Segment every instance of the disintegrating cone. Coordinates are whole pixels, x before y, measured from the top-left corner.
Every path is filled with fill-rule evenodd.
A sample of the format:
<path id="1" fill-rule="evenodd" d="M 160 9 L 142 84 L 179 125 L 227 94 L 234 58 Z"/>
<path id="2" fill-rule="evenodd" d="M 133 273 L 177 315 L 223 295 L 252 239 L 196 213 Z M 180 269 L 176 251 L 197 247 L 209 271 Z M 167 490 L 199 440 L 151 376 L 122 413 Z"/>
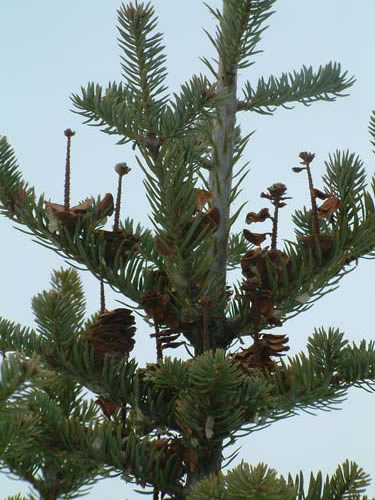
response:
<path id="1" fill-rule="evenodd" d="M 324 202 L 318 209 L 318 219 L 325 218 L 329 221 L 331 221 L 334 213 L 341 205 L 341 201 L 337 198 L 333 196 L 329 196 L 331 197 L 326 198 Z"/>
<path id="2" fill-rule="evenodd" d="M 309 235 L 300 237 L 299 240 L 301 242 L 304 249 L 307 250 L 311 249 L 313 253 L 316 257 L 319 253 L 318 246 L 321 254 L 324 257 L 328 256 L 332 248 L 333 244 L 333 236 L 325 234 L 314 235 Z"/>
<path id="3" fill-rule="evenodd" d="M 149 440 L 149 445 L 145 452 L 145 463 L 148 463 L 150 453 L 152 457 L 158 457 L 158 461 L 160 464 L 160 470 L 166 470 L 172 457 L 183 456 L 185 463 L 192 462 L 192 467 L 194 467 L 194 458 L 185 454 L 185 448 L 182 443 L 182 440 L 178 438 L 171 439 L 161 438 Z M 177 485 L 186 472 L 184 464 L 180 461 L 177 466 L 173 470 L 173 475 L 170 481 Z M 147 477 L 148 481 L 153 482 L 155 478 L 155 469 L 149 471 Z"/>
<path id="4" fill-rule="evenodd" d="M 302 160 L 301 164 L 305 165 L 309 165 L 313 160 L 315 158 L 315 154 L 314 153 L 306 152 L 301 152 L 299 155 L 299 156 Z"/>
<path id="5" fill-rule="evenodd" d="M 246 223 L 248 224 L 260 222 L 264 222 L 267 218 L 268 219 L 272 218 L 269 212 L 269 208 L 263 208 L 257 213 L 253 212 L 249 212 L 246 217 Z"/>
<path id="6" fill-rule="evenodd" d="M 290 270 L 290 260 L 288 256 L 281 251 L 276 249 L 272 250 L 257 248 L 246 253 L 241 260 L 242 273 L 246 278 L 241 285 L 241 289 L 243 293 L 242 297 L 250 300 L 255 311 L 266 319 L 269 324 L 280 326 L 282 325 L 281 319 L 277 316 L 275 308 L 276 304 L 272 296 L 272 291 L 274 287 L 273 280 L 277 279 L 281 282 L 284 278 L 284 273 L 289 274 Z M 274 276 L 270 278 L 269 267 L 272 266 Z"/>
<path id="7" fill-rule="evenodd" d="M 133 338 L 136 330 L 135 326 L 135 320 L 131 310 L 124 308 L 119 308 L 99 315 L 91 328 L 91 332 L 88 338 L 89 344 L 93 346 L 99 359 L 103 360 L 105 355 L 107 355 L 117 360 L 119 360 L 131 352 L 134 346 L 135 342 Z"/>
<path id="8" fill-rule="evenodd" d="M 246 229 L 243 230 L 243 235 L 247 241 L 251 243 L 256 246 L 259 246 L 264 242 L 266 238 L 270 233 L 255 233 L 250 231 Z"/>
<path id="9" fill-rule="evenodd" d="M 169 300 L 169 296 L 166 294 L 161 294 L 154 290 L 150 290 L 144 294 L 140 302 L 143 307 L 145 311 L 149 316 L 154 318 L 157 322 L 161 323 L 164 318 L 165 313 Z"/>
<path id="10" fill-rule="evenodd" d="M 275 369 L 276 364 L 273 358 L 277 358 L 282 356 L 290 349 L 287 345 L 289 338 L 284 335 L 262 334 L 259 340 L 250 347 L 234 355 L 233 360 L 238 363 L 243 371 L 247 371 L 249 368 L 258 369 L 264 371 L 266 370 L 272 373 Z"/>
<path id="11" fill-rule="evenodd" d="M 248 252 L 242 257 L 241 262 L 242 274 L 247 278 L 256 278 L 260 279 L 261 283 L 260 287 L 263 289 L 272 289 L 272 284 L 269 278 L 269 274 L 267 271 L 267 262 L 273 267 L 282 280 L 284 270 L 288 271 L 290 264 L 290 260 L 286 253 L 276 249 L 270 250 L 257 248 Z"/>
<path id="12" fill-rule="evenodd" d="M 182 341 L 175 342 L 180 338 L 180 333 L 178 330 L 171 328 L 163 330 L 150 334 L 150 337 L 158 339 L 161 345 L 162 350 L 169 348 L 177 348 L 186 343 Z"/>
<path id="13" fill-rule="evenodd" d="M 166 234 L 164 234 L 160 236 L 155 236 L 154 241 L 155 246 L 159 253 L 160 253 L 165 256 L 169 257 L 173 256 L 176 252 L 177 248 L 173 238 L 170 237 Z"/>
<path id="14" fill-rule="evenodd" d="M 213 195 L 212 194 L 212 193 L 206 190 L 202 189 L 194 188 L 197 198 L 197 202 L 196 200 L 198 210 L 202 210 L 205 204 L 212 200 Z"/>
<path id="15" fill-rule="evenodd" d="M 58 229 L 60 224 L 73 231 L 77 220 L 82 220 L 88 214 L 90 207 L 94 204 L 94 199 L 87 199 L 85 202 L 73 207 L 67 208 L 63 205 L 50 202 L 45 202 L 45 204 L 49 221 L 50 230 L 54 231 Z M 108 216 L 112 215 L 113 211 L 113 198 L 111 194 L 107 193 L 92 212 L 95 216 L 101 219 L 104 219 Z"/>
<path id="16" fill-rule="evenodd" d="M 106 193 L 105 195 L 98 204 L 95 209 L 95 213 L 97 217 L 102 218 L 104 218 L 113 214 L 114 210 L 114 204 L 113 197 L 111 193 Z"/>
<path id="17" fill-rule="evenodd" d="M 139 241 L 139 240 L 136 236 L 125 230 L 119 231 L 115 231 L 99 230 L 94 233 L 94 244 L 97 245 L 102 238 L 105 242 L 105 249 L 104 254 L 106 263 L 110 266 L 114 264 L 115 259 L 117 252 L 120 252 L 120 256 L 124 259 L 126 258 L 134 247 Z"/>
<path id="18" fill-rule="evenodd" d="M 311 194 L 316 198 L 324 200 L 331 197 L 330 196 L 328 193 L 325 193 L 316 188 L 314 188 L 313 190 L 312 188 Z"/>
<path id="19" fill-rule="evenodd" d="M 74 229 L 74 227 L 78 219 L 81 219 L 87 214 L 88 210 L 95 200 L 89 199 L 79 205 L 66 209 L 63 205 L 50 202 L 45 202 L 50 229 L 52 232 L 58 229 L 59 224 L 60 224 L 66 227 L 70 230 Z"/>
<path id="20" fill-rule="evenodd" d="M 191 226 L 195 221 L 198 216 L 200 221 L 192 236 L 192 240 L 198 239 L 201 233 L 208 228 L 211 232 L 216 232 L 219 226 L 220 222 L 220 212 L 216 207 L 212 207 L 206 213 L 200 212 L 197 216 L 192 217 L 186 229 L 187 232 Z"/>
<path id="21" fill-rule="evenodd" d="M 153 289 L 146 292 L 142 297 L 140 303 L 148 316 L 152 317 L 158 324 L 164 325 L 164 324 L 171 328 L 175 328 L 179 325 L 179 321 L 176 313 L 172 309 L 169 303 L 170 299 L 167 294 L 163 294 Z"/>
<path id="22" fill-rule="evenodd" d="M 101 397 L 94 402 L 99 405 L 102 410 L 103 413 L 109 420 L 116 411 L 117 409 L 117 405 L 111 400 L 107 398 Z"/>
<path id="23" fill-rule="evenodd" d="M 211 230 L 215 232 L 218 228 L 220 221 L 220 215 L 219 211 L 216 207 L 212 207 L 203 215 L 202 222 L 204 226 L 209 226 Z"/>

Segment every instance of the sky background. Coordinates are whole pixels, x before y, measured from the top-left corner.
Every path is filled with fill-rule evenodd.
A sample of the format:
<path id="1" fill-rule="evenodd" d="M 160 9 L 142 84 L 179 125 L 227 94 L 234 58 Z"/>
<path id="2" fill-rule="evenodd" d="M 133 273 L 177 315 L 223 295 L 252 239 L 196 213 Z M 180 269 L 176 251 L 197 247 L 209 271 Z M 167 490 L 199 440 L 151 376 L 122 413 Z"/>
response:
<path id="1" fill-rule="evenodd" d="M 121 81 L 120 52 L 116 40 L 116 10 L 120 5 L 120 0 L 66 0 L 62 2 L 15 0 L 0 0 L 0 52 L 1 56 L 0 135 L 7 135 L 16 152 L 25 180 L 52 201 L 62 204 L 65 151 L 64 129 L 69 127 L 76 131 L 72 146 L 72 205 L 91 195 L 115 192 L 116 178 L 113 168 L 116 163 L 126 161 L 132 169 L 125 182 L 122 214 L 146 225 L 149 208 L 142 187 L 143 176 L 136 164 L 131 148 L 115 145 L 116 139 L 83 124 L 81 118 L 70 111 L 72 107 L 69 96 L 91 81 L 107 86 L 108 81 Z M 276 12 L 269 20 L 270 27 L 264 34 L 259 47 L 265 51 L 255 57 L 256 64 L 239 75 L 239 88 L 248 79 L 255 85 L 260 76 L 280 75 L 284 71 L 299 70 L 303 64 L 317 69 L 321 65 L 335 60 L 357 80 L 349 95 L 332 103 L 317 103 L 309 107 L 297 104 L 294 110 L 278 110 L 273 117 L 247 113 L 239 116 L 243 132 L 256 130 L 243 159 L 251 162 L 251 171 L 244 184 L 238 203 L 248 200 L 248 204 L 237 225 L 238 230 L 243 229 L 246 212 L 259 210 L 264 204 L 258 194 L 273 182 L 284 182 L 292 199 L 281 215 L 280 238 L 293 238 L 290 215 L 308 201 L 305 179 L 290 170 L 299 163 L 298 152 L 315 151 L 314 172 L 315 185 L 321 188 L 320 175 L 324 173 L 324 161 L 338 149 L 356 152 L 363 161 L 370 180 L 375 167 L 368 129 L 369 116 L 375 105 L 374 32 L 375 4 L 373 0 L 352 1 L 346 0 L 278 0 L 275 5 Z M 374 432 L 375 396 L 359 390 L 351 390 L 340 411 L 318 413 L 314 416 L 305 414 L 274 424 L 270 428 L 237 441 L 241 448 L 234 465 L 243 459 L 254 465 L 262 460 L 282 474 L 322 470 L 323 474 L 330 473 L 347 458 L 354 460 L 375 478 Z M 373 315 L 375 262 L 361 260 L 358 269 L 343 280 L 338 291 L 325 297 L 307 312 L 284 324 L 280 332 L 289 335 L 292 355 L 305 348 L 307 339 L 315 327 L 338 327 L 350 341 L 375 338 Z M 56 254 L 34 243 L 30 237 L 15 230 L 7 219 L 0 217 L 1 245 L 0 275 L 2 282 L 0 315 L 26 325 L 34 325 L 29 302 L 33 295 L 48 287 L 51 270 L 66 264 Z M 198 56 L 213 56 L 212 49 L 202 28 L 213 30 L 213 19 L 201 1 L 154 0 L 154 4 L 160 20 L 159 30 L 163 32 L 168 60 L 168 83 L 172 92 L 194 73 L 206 71 Z M 98 482 L 86 498 L 106 500 L 138 498 L 131 487 L 116 479 Z M 139 321 L 135 354 L 141 365 L 155 358 L 154 348 L 148 337 L 150 329 Z M 99 308 L 99 287 L 97 281 L 86 273 L 81 273 L 87 295 L 87 307 L 90 314 Z M 28 484 L 7 479 L 3 474 L 0 478 L 1 496 L 28 491 Z M 107 308 L 118 308 L 116 293 L 107 292 Z M 207 0 L 212 7 L 220 7 L 220 1 Z M 374 483 L 367 492 L 375 496 Z"/>

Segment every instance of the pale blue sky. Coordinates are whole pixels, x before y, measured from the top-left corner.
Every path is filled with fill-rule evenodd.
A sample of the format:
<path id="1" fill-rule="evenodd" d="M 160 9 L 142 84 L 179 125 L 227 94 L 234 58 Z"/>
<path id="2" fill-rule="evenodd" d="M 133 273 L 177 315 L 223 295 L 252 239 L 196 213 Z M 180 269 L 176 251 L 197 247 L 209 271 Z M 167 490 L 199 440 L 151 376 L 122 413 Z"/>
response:
<path id="1" fill-rule="evenodd" d="M 71 113 L 69 95 L 91 80 L 105 85 L 110 80 L 121 80 L 119 50 L 116 43 L 116 10 L 120 5 L 120 0 L 67 0 L 60 2 L 41 0 L 0 0 L 0 51 L 1 57 L 0 134 L 7 135 L 16 152 L 26 180 L 57 203 L 63 201 L 63 170 L 65 151 L 64 129 L 69 127 L 78 132 L 73 140 L 72 204 L 88 196 L 114 191 L 116 182 L 112 167 L 120 161 L 126 161 L 133 169 L 125 187 L 123 213 L 147 225 L 147 205 L 142 186 L 142 175 L 136 165 L 131 149 L 114 145 L 114 139 L 82 124 L 80 117 Z M 336 60 L 358 80 L 348 96 L 333 103 L 318 103 L 308 108 L 298 104 L 292 111 L 280 110 L 272 118 L 252 114 L 240 115 L 244 131 L 257 129 L 245 155 L 252 167 L 238 203 L 249 199 L 248 210 L 257 210 L 263 206 L 258 194 L 272 183 L 281 181 L 287 184 L 291 199 L 288 214 L 308 201 L 306 187 L 300 176 L 293 174 L 289 168 L 297 164 L 299 151 L 307 150 L 315 152 L 315 183 L 319 187 L 319 172 L 323 172 L 323 162 L 337 149 L 348 149 L 361 155 L 370 177 L 374 172 L 374 160 L 367 130 L 370 113 L 375 107 L 374 32 L 375 0 L 278 0 L 261 44 L 264 53 L 256 56 L 256 64 L 240 75 L 240 85 L 248 79 L 255 83 L 259 76 L 279 75 L 283 71 L 298 70 L 303 64 L 317 66 Z M 300 416 L 278 423 L 259 433 L 238 441 L 242 447 L 235 463 L 243 459 L 255 464 L 262 460 L 283 474 L 322 469 L 322 473 L 332 473 L 338 464 L 348 458 L 356 461 L 375 478 L 375 466 L 373 426 L 375 415 L 375 395 L 352 389 L 341 411 Z M 290 336 L 291 354 L 303 349 L 314 326 L 339 327 L 351 341 L 375 338 L 373 322 L 373 283 L 375 276 L 375 261 L 362 261 L 357 270 L 343 281 L 340 290 L 326 297 L 309 311 L 285 324 L 279 331 Z M 34 294 L 47 287 L 51 270 L 65 263 L 56 255 L 32 242 L 31 238 L 13 229 L 8 220 L 1 218 L 0 223 L 3 244 L 0 271 L 3 287 L 0 315 L 25 324 L 32 324 L 30 301 Z M 155 5 L 167 46 L 169 83 L 173 91 L 193 73 L 206 71 L 198 57 L 213 54 L 201 27 L 212 28 L 212 18 L 200 0 L 155 0 Z M 95 486 L 87 498 L 105 500 L 138 498 L 131 488 L 118 480 L 106 480 Z M 140 323 L 135 353 L 141 365 L 154 358 L 154 348 L 148 339 L 149 329 Z M 89 313 L 98 308 L 98 288 L 96 280 L 83 273 Z M 1 497 L 27 490 L 27 485 L 0 477 Z M 284 210 L 280 235 L 286 239 L 293 236 Z M 116 307 L 116 295 L 108 292 L 108 307 Z M 207 0 L 211 6 L 220 6 L 220 1 Z M 375 496 L 375 485 L 368 492 Z M 245 227 L 242 220 L 236 228 Z"/>

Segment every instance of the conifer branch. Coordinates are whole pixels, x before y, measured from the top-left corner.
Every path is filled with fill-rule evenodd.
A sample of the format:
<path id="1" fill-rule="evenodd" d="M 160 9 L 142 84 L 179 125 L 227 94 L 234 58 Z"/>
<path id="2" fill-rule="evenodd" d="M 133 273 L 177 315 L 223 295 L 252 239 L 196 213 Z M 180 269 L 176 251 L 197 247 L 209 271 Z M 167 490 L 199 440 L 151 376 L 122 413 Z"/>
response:
<path id="1" fill-rule="evenodd" d="M 188 500 L 209 500 L 213 498 L 221 498 L 227 500 L 231 498 L 241 498 L 246 496 L 249 500 L 256 500 L 259 496 L 259 492 L 265 493 L 269 498 L 276 500 L 293 500 L 297 499 L 312 500 L 322 500 L 330 498 L 344 497 L 368 500 L 368 496 L 359 496 L 370 483 L 370 477 L 356 463 L 347 461 L 338 467 L 331 477 L 327 476 L 323 483 L 321 471 L 316 474 L 311 473 L 309 483 L 306 488 L 302 471 L 293 479 L 290 474 L 287 479 L 280 475 L 273 469 L 262 463 L 255 466 L 250 466 L 244 462 L 225 474 L 213 475 L 199 483 L 192 491 L 192 496 L 188 496 Z"/>
<path id="2" fill-rule="evenodd" d="M 21 360 L 18 356 L 10 355 L 3 359 L 1 364 L 0 393 L 0 405 L 2 405 L 16 393 L 21 394 L 28 382 L 28 380 L 39 373 L 39 369 L 36 360 L 29 361 Z"/>
<path id="3" fill-rule="evenodd" d="M 141 104 L 139 96 L 132 93 L 131 90 L 121 84 L 110 84 L 103 96 L 103 90 L 101 86 L 93 83 L 89 83 L 86 89 L 81 87 L 82 96 L 76 94 L 72 94 L 71 99 L 75 108 L 74 112 L 84 117 L 85 119 L 84 123 L 95 126 L 101 127 L 103 132 L 110 135 L 120 135 L 121 137 L 117 144 L 125 144 L 129 142 L 134 142 L 138 144 L 143 144 L 149 148 L 156 148 L 160 145 L 160 140 L 156 138 L 148 137 L 146 131 L 141 113 Z"/>
<path id="4" fill-rule="evenodd" d="M 274 12 L 270 10 L 276 0 L 257 0 L 249 2 L 248 0 L 226 0 L 222 13 L 219 9 L 213 9 L 207 4 L 205 4 L 218 23 L 215 37 L 205 31 L 215 50 L 219 58 L 230 73 L 235 73 L 237 70 L 247 68 L 253 64 L 251 57 L 261 52 L 255 49 L 260 40 L 262 34 L 267 27 L 263 26 L 265 22 Z M 206 58 L 202 58 L 203 61 L 217 79 L 218 74 L 212 67 L 210 62 Z"/>
<path id="5" fill-rule="evenodd" d="M 165 106 L 167 97 L 161 95 L 166 91 L 165 81 L 167 74 L 165 66 L 166 57 L 163 53 L 162 37 L 161 33 L 152 33 L 157 24 L 157 19 L 154 12 L 154 8 L 149 4 L 131 2 L 128 6 L 122 5 L 118 12 L 119 45 L 123 52 L 122 63 L 123 75 L 129 89 L 142 102 L 143 126 L 146 134 L 155 137 L 157 133 L 157 122 Z"/>
<path id="6" fill-rule="evenodd" d="M 238 102 L 237 107 L 238 111 L 245 110 L 254 111 L 260 114 L 272 115 L 277 107 L 279 106 L 289 109 L 287 105 L 293 102 L 299 102 L 307 106 L 316 101 L 334 101 L 338 97 L 347 96 L 343 92 L 351 87 L 356 80 L 352 77 L 347 79 L 347 72 L 342 73 L 340 64 L 330 62 L 324 66 L 320 66 L 317 72 L 314 74 L 312 67 L 303 66 L 299 73 L 295 71 L 293 73 L 283 73 L 280 78 L 272 76 L 267 81 L 262 77 L 258 82 L 255 89 L 249 82 L 245 83 L 243 91 L 244 96 L 244 100 Z"/>
<path id="7" fill-rule="evenodd" d="M 370 121 L 368 129 L 372 139 L 371 143 L 375 148 L 375 109 L 370 116 Z"/>
<path id="8" fill-rule="evenodd" d="M 215 86 L 211 84 L 207 78 L 201 75 L 194 75 L 190 80 L 181 85 L 181 89 L 179 94 L 173 93 L 174 100 L 170 100 L 163 113 L 160 117 L 160 130 L 162 137 L 166 139 L 179 138 L 199 133 L 203 123 L 209 119 L 212 119 L 214 114 L 214 105 L 218 98 L 215 90 Z"/>

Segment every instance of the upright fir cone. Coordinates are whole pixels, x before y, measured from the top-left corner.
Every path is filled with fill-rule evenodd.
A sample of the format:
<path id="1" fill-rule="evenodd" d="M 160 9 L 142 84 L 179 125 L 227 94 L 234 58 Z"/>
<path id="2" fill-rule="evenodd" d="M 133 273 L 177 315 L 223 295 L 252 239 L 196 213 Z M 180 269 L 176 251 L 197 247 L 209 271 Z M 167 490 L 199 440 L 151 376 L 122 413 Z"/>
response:
<path id="1" fill-rule="evenodd" d="M 124 308 L 119 308 L 99 315 L 91 328 L 91 332 L 88 337 L 88 341 L 90 345 L 94 346 L 95 352 L 99 362 L 103 362 L 105 354 L 118 361 L 131 352 L 135 344 L 134 335 L 136 330 L 135 326 L 135 320 L 131 310 Z"/>

